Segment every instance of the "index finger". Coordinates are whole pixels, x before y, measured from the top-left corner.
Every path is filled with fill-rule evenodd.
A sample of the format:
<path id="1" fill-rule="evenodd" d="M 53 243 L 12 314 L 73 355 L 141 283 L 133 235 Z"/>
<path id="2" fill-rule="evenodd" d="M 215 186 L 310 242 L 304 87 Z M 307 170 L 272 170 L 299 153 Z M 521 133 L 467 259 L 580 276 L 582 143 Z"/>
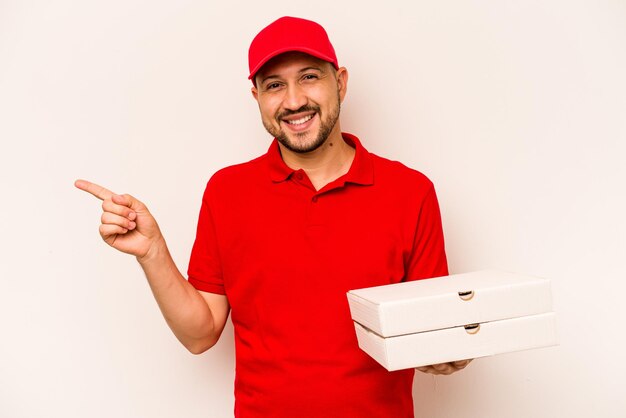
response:
<path id="1" fill-rule="evenodd" d="M 82 179 L 77 179 L 74 184 L 77 188 L 87 192 L 91 194 L 97 198 L 101 200 L 110 199 L 114 193 L 107 189 L 101 186 Z"/>

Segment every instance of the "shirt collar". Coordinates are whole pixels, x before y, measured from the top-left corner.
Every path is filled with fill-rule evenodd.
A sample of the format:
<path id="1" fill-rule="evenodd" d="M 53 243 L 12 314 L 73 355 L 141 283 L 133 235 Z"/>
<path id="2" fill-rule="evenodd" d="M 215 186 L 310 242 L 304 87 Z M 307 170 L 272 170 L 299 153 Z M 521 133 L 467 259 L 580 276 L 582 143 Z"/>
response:
<path id="1" fill-rule="evenodd" d="M 359 139 L 354 135 L 347 133 L 342 133 L 342 139 L 356 150 L 355 157 L 348 172 L 340 179 L 346 183 L 352 183 L 364 185 L 371 185 L 374 181 L 374 172 L 372 159 L 370 154 L 362 145 Z M 270 146 L 266 155 L 271 179 L 275 182 L 282 182 L 288 179 L 296 171 L 288 167 L 283 160 L 281 156 L 278 142 L 275 138 Z"/>

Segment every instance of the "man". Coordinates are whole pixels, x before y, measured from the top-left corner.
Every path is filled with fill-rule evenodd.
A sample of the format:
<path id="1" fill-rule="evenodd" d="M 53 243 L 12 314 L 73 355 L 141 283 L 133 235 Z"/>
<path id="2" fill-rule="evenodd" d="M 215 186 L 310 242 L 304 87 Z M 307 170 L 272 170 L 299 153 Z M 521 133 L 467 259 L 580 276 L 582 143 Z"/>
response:
<path id="1" fill-rule="evenodd" d="M 136 256 L 146 275 L 157 302 L 175 336 L 193 353 L 202 353 L 217 343 L 230 311 L 234 325 L 236 354 L 235 416 L 246 417 L 413 417 L 411 390 L 414 370 L 388 372 L 358 348 L 345 293 L 352 289 L 448 274 L 439 211 L 432 183 L 420 173 L 367 152 L 356 136 L 341 132 L 339 114 L 347 89 L 348 71 L 339 65 L 324 28 L 308 20 L 286 17 L 273 22 L 256 36 L 249 49 L 250 77 L 265 129 L 275 138 L 266 154 L 249 162 L 220 170 L 209 181 L 203 198 L 187 281 L 175 266 L 157 224 L 143 203 L 128 195 L 119 195 L 80 179 L 75 185 L 103 200 L 101 236 L 112 247 Z M 449 374 L 466 366 L 466 361 L 420 368 L 426 373 Z"/>

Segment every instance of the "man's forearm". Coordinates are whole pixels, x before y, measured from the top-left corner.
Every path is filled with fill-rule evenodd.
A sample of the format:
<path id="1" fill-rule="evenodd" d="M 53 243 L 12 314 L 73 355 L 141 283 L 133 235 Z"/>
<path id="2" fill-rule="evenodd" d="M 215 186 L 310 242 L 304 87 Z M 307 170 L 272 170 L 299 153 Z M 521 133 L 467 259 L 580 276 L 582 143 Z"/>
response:
<path id="1" fill-rule="evenodd" d="M 182 275 L 175 264 L 163 239 L 159 243 L 153 246 L 146 256 L 137 259 L 147 278 L 153 294 L 168 325 L 181 343 L 189 350 L 194 353 L 203 351 L 215 344 L 219 336 L 211 310 L 207 303 L 200 294 Z"/>
<path id="2" fill-rule="evenodd" d="M 171 257 L 157 223 L 144 203 L 128 194 L 120 195 L 89 181 L 80 179 L 75 181 L 75 186 L 101 200 L 103 210 L 99 232 L 103 240 L 112 247 L 122 252 L 134 255 L 142 266 L 156 300 L 168 324 L 181 343 L 193 353 L 200 353 L 215 344 L 225 324 L 229 309 L 228 302 L 225 296 L 217 295 L 202 295 L 186 281 L 179 271 Z"/>

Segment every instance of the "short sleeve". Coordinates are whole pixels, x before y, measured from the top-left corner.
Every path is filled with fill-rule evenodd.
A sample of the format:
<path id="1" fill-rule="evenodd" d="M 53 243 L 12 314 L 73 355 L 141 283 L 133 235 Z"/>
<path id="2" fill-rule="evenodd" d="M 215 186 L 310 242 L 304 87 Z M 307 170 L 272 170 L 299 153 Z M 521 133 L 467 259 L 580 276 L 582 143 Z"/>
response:
<path id="1" fill-rule="evenodd" d="M 225 294 L 218 242 L 214 220 L 211 208 L 210 186 L 208 184 L 203 197 L 199 216 L 195 241 L 191 253 L 188 270 L 188 280 L 197 290 L 219 294 Z"/>
<path id="2" fill-rule="evenodd" d="M 407 281 L 444 276 L 448 275 L 448 270 L 440 210 L 434 187 L 431 186 L 430 190 L 426 194 L 419 210 L 419 214 L 415 231 L 412 251 L 405 267 L 405 280 Z"/>

